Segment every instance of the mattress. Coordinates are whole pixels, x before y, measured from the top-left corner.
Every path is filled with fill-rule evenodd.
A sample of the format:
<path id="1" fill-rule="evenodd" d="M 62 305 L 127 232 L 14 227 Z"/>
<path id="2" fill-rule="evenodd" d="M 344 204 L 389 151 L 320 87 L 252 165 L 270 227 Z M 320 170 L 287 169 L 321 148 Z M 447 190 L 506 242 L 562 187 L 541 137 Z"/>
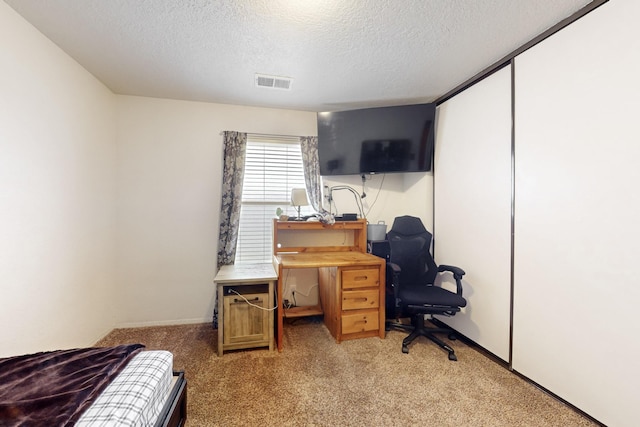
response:
<path id="1" fill-rule="evenodd" d="M 173 374 L 173 354 L 167 351 L 153 351 L 141 351 L 130 361 L 81 416 L 76 425 L 81 427 L 120 426 L 145 426 L 154 425 L 169 395 L 172 384 Z"/>

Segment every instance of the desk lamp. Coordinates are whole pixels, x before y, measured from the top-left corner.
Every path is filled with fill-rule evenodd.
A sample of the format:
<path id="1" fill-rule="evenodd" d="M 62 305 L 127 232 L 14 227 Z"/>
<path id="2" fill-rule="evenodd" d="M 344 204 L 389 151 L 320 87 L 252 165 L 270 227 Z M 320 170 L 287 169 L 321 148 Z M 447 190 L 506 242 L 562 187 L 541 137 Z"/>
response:
<path id="1" fill-rule="evenodd" d="M 298 214 L 296 220 L 301 221 L 302 219 L 300 213 L 301 206 L 308 206 L 309 202 L 307 196 L 306 189 L 302 188 L 293 188 L 291 192 L 291 203 L 296 209 Z"/>

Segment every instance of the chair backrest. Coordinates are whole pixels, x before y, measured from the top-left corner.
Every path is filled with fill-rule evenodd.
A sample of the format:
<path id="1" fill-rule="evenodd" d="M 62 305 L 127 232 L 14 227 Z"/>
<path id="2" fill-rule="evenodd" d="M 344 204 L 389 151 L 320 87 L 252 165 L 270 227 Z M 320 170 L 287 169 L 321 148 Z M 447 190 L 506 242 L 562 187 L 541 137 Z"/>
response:
<path id="1" fill-rule="evenodd" d="M 390 246 L 390 262 L 397 264 L 402 269 L 399 278 L 400 283 L 406 286 L 433 284 L 437 274 L 437 266 L 434 261 L 430 252 L 432 238 L 432 234 L 427 231 L 420 218 L 409 216 L 401 216 L 395 218 L 392 227 L 387 234 L 387 238 Z"/>

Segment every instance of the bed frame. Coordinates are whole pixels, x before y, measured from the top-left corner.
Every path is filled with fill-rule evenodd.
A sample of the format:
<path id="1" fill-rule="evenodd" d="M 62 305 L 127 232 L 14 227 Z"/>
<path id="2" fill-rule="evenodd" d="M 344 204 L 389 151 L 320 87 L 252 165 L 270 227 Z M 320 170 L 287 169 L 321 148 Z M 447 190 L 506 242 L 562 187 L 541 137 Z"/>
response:
<path id="1" fill-rule="evenodd" d="M 155 427 L 183 427 L 185 424 L 187 416 L 187 383 L 183 371 L 173 371 L 173 386 L 169 396 L 161 412 L 155 425 Z"/>

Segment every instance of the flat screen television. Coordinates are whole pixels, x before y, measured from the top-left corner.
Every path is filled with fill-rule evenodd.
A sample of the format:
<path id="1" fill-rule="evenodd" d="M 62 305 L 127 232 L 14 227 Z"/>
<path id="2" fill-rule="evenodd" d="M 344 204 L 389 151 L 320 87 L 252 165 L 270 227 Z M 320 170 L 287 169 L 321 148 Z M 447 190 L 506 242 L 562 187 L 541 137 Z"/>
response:
<path id="1" fill-rule="evenodd" d="M 318 127 L 318 152 L 320 164 L 320 172 L 322 176 L 382 173 L 413 172 L 430 171 L 434 144 L 435 103 L 362 109 L 337 112 L 318 113 L 317 119 Z"/>

